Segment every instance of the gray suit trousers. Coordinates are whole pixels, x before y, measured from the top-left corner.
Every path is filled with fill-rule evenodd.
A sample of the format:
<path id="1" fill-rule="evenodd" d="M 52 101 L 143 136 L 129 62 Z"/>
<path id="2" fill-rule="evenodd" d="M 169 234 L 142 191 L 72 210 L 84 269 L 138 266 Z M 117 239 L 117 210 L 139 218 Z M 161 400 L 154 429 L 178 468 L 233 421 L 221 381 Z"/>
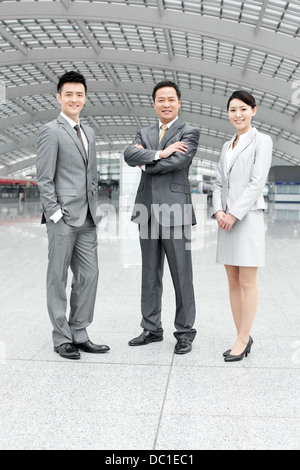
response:
<path id="1" fill-rule="evenodd" d="M 162 335 L 163 331 L 161 320 L 162 298 L 163 287 L 162 282 L 165 255 L 168 261 L 176 296 L 175 330 L 174 335 L 177 339 L 184 337 L 192 341 L 196 335 L 196 331 L 193 327 L 195 320 L 196 312 L 193 283 L 192 260 L 191 251 L 186 247 L 190 245 L 191 231 L 191 226 L 167 227 L 161 227 L 152 214 L 147 225 L 140 226 L 140 242 L 142 254 L 142 295 L 141 306 L 143 319 L 141 325 L 145 330 L 150 331 L 158 336 Z"/>
<path id="2" fill-rule="evenodd" d="M 93 318 L 98 279 L 97 234 L 95 225 L 90 216 L 87 216 L 85 223 L 80 227 L 74 227 L 67 224 L 61 218 L 56 224 L 52 221 L 47 222 L 47 230 L 49 243 L 47 281 L 47 303 L 49 316 L 53 326 L 53 340 L 56 347 L 64 343 L 81 343 L 89 339 L 85 328 L 92 322 Z M 73 274 L 70 301 L 70 310 L 69 321 L 66 317 L 67 301 L 66 290 L 69 266 Z"/>

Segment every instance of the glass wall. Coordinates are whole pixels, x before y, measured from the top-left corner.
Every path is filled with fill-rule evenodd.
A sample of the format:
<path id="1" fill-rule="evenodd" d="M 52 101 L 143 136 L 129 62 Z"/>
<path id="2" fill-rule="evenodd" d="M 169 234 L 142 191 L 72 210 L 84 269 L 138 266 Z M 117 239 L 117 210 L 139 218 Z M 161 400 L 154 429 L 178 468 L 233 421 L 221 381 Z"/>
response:
<path id="1" fill-rule="evenodd" d="M 269 184 L 269 200 L 272 202 L 283 202 L 296 203 L 300 202 L 300 182 L 273 182 Z"/>

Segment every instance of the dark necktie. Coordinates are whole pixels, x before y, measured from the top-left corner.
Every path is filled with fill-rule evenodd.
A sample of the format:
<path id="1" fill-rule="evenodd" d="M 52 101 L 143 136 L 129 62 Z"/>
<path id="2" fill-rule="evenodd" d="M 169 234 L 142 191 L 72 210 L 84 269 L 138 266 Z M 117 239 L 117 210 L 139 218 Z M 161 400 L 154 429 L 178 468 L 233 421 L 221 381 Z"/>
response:
<path id="1" fill-rule="evenodd" d="M 86 150 L 82 137 L 79 125 L 75 125 L 74 128 L 76 131 L 77 135 L 81 142 L 85 157 L 86 163 L 88 160 L 88 158 Z"/>

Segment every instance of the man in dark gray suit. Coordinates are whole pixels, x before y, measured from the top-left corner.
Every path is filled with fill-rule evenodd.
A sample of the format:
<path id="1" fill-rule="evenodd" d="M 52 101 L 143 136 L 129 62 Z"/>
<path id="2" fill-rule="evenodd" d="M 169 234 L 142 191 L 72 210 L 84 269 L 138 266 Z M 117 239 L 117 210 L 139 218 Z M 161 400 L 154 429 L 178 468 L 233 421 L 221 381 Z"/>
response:
<path id="1" fill-rule="evenodd" d="M 132 220 L 139 225 L 142 256 L 142 297 L 141 304 L 143 333 L 129 342 L 129 346 L 139 346 L 163 340 L 163 330 L 161 320 L 162 281 L 165 254 L 167 257 L 176 294 L 175 335 L 177 342 L 174 353 L 183 354 L 191 351 L 196 332 L 193 327 L 196 313 L 193 284 L 192 262 L 190 249 L 191 227 L 196 222 L 191 199 L 191 193 L 188 172 L 198 147 L 199 137 L 199 130 L 181 121 L 178 117 L 181 101 L 181 93 L 176 83 L 165 81 L 156 85 L 152 95 L 155 110 L 159 118 L 158 124 L 139 130 L 131 146 L 127 147 L 124 154 L 125 160 L 131 167 L 139 166 L 142 171 L 141 181 L 138 190 Z"/>
<path id="2" fill-rule="evenodd" d="M 86 329 L 93 319 L 98 277 L 97 238 L 96 226 L 97 222 L 97 202 L 98 188 L 96 158 L 95 135 L 93 130 L 79 121 L 79 116 L 86 100 L 87 87 L 84 77 L 76 72 L 68 72 L 60 78 L 57 88 L 57 98 L 61 106 L 61 113 L 58 118 L 42 127 L 39 134 L 37 161 L 37 180 L 40 191 L 43 210 L 42 224 L 46 222 L 49 243 L 47 281 L 47 303 L 50 319 L 53 325 L 54 350 L 63 357 L 70 359 L 80 359 L 80 350 L 90 353 L 101 353 L 109 351 L 109 347 L 105 345 L 95 345 L 89 339 Z M 70 266 L 73 273 L 69 321 L 66 317 L 67 300 L 66 295 L 67 274 Z"/>

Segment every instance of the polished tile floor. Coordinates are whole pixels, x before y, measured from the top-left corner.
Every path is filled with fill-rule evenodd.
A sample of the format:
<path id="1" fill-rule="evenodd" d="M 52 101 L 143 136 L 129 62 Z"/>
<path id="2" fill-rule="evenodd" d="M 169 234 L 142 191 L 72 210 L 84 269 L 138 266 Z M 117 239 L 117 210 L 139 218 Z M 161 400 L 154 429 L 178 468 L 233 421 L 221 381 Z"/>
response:
<path id="1" fill-rule="evenodd" d="M 94 323 L 88 329 L 93 342 L 107 343 L 112 348 L 108 355 L 93 356 L 83 353 L 81 361 L 65 361 L 53 352 L 50 324 L 45 305 L 45 282 L 47 263 L 47 239 L 45 227 L 40 225 L 40 205 L 35 202 L 0 204 L 0 423 L 0 449 L 15 449 L 193 450 L 198 449 L 300 449 L 300 322 L 299 305 L 300 283 L 300 207 L 292 204 L 286 206 L 270 205 L 266 214 L 267 266 L 259 271 L 260 304 L 253 332 L 254 344 L 250 357 L 239 363 L 225 364 L 221 353 L 233 343 L 235 333 L 231 316 L 224 267 L 215 264 L 216 238 L 216 223 L 207 217 L 207 206 L 198 203 L 198 224 L 193 245 L 194 277 L 198 313 L 196 325 L 198 332 L 191 355 L 177 356 L 173 353 L 175 342 L 173 335 L 174 295 L 168 268 L 165 269 L 163 308 L 164 341 L 139 348 L 130 348 L 127 341 L 140 333 L 140 256 L 136 225 L 128 223 L 129 211 L 106 205 L 106 214 L 99 228 L 99 256 L 100 276 Z"/>

